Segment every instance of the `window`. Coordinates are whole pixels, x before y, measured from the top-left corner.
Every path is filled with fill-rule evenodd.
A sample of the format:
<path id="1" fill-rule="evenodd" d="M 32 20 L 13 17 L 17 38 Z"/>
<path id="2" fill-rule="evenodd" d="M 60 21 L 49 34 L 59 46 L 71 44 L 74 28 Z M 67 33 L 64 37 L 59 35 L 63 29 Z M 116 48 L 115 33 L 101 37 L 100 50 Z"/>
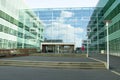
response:
<path id="1" fill-rule="evenodd" d="M 116 24 L 116 30 L 119 30 L 119 20 Z"/>
<path id="2" fill-rule="evenodd" d="M 9 30 L 8 27 L 4 26 L 4 32 L 7 33 L 8 33 Z"/>
<path id="3" fill-rule="evenodd" d="M 111 34 L 111 27 L 109 27 L 109 28 L 108 31 L 109 29 L 109 34 Z"/>
<path id="4" fill-rule="evenodd" d="M 120 53 L 120 36 L 118 39 L 119 43 L 118 41 L 118 46 L 119 48 L 118 49 Z"/>
<path id="5" fill-rule="evenodd" d="M 2 47 L 2 39 L 0 37 L 0 50 Z"/>
<path id="6" fill-rule="evenodd" d="M 117 23 L 115 23 L 114 26 L 114 31 L 113 32 L 117 31 Z"/>
<path id="7" fill-rule="evenodd" d="M 0 19 L 2 16 L 2 11 L 0 9 Z"/>
<path id="8" fill-rule="evenodd" d="M 17 43 L 17 48 L 22 48 L 22 43 Z"/>
<path id="9" fill-rule="evenodd" d="M 23 33 L 19 32 L 18 33 L 18 37 L 22 38 L 23 37 Z"/>
<path id="10" fill-rule="evenodd" d="M 9 18 L 9 19 L 12 24 L 14 22 L 14 18 L 12 17 Z"/>
<path id="11" fill-rule="evenodd" d="M 14 24 L 17 26 L 18 26 L 18 22 L 15 18 L 14 20 Z"/>
<path id="12" fill-rule="evenodd" d="M 43 29 L 41 29 L 41 32 L 43 32 Z"/>
<path id="13" fill-rule="evenodd" d="M 39 37 L 42 35 L 38 34 L 38 38 Z"/>
<path id="14" fill-rule="evenodd" d="M 43 39 L 43 36 L 41 36 L 41 39 Z"/>
<path id="15" fill-rule="evenodd" d="M 3 27 L 0 23 L 0 32 L 2 32 L 3 31 Z"/>
<path id="16" fill-rule="evenodd" d="M 25 26 L 25 30 L 29 31 L 29 27 Z"/>
<path id="17" fill-rule="evenodd" d="M 18 26 L 21 28 L 23 28 L 23 24 L 20 22 L 19 21 Z"/>
<path id="18" fill-rule="evenodd" d="M 120 20 L 118 25 L 119 27 L 120 30 Z"/>

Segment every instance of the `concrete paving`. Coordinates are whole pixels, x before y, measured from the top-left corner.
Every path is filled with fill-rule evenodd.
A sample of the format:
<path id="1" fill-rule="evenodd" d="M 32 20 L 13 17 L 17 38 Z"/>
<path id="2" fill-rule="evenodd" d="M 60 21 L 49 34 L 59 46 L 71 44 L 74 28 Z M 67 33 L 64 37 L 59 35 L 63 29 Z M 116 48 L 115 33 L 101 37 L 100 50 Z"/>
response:
<path id="1" fill-rule="evenodd" d="M 103 69 L 101 70 L 97 69 L 99 70 L 95 69 L 55 69 L 43 68 L 39 68 L 23 67 L 18 67 L 4 66 L 0 66 L 0 80 L 120 80 L 120 76 L 119 76 L 115 74 L 110 71 Z"/>
<path id="2" fill-rule="evenodd" d="M 63 62 L 98 62 L 96 61 L 88 58 L 82 57 L 84 58 L 80 57 L 81 58 L 77 57 L 50 57 L 36 56 L 27 56 L 23 57 L 18 57 L 8 58 L 4 58 L 0 59 L 1 60 L 25 60 L 29 61 L 27 60 L 32 61 L 50 61 Z"/>

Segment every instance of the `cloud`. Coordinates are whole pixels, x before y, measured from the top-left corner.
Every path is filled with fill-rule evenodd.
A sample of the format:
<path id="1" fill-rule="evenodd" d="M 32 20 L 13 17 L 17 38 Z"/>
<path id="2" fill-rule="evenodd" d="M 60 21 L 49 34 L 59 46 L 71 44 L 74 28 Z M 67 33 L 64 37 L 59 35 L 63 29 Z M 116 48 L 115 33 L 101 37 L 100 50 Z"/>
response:
<path id="1" fill-rule="evenodd" d="M 61 13 L 61 17 L 63 17 L 68 18 L 73 16 L 74 14 L 72 12 L 66 11 L 62 11 Z"/>
<path id="2" fill-rule="evenodd" d="M 84 31 L 83 29 L 79 27 L 75 27 L 68 24 L 64 24 L 56 22 L 53 23 L 53 24 L 46 27 L 45 32 L 45 36 L 49 39 L 62 39 L 64 43 L 65 42 L 70 43 L 68 42 L 72 43 L 76 43 L 77 48 L 78 46 L 82 46 L 81 45 L 82 36 Z"/>
<path id="3" fill-rule="evenodd" d="M 58 16 L 56 20 L 60 22 L 60 23 L 64 23 L 65 22 L 65 18 L 69 18 L 73 16 L 75 14 L 69 11 L 61 11 L 60 16 L 59 18 Z"/>
<path id="4" fill-rule="evenodd" d="M 84 28 L 83 28 L 79 26 L 75 27 L 76 26 L 72 26 L 72 24 L 66 22 L 71 22 L 69 21 L 70 19 L 72 23 L 73 21 L 73 25 L 75 21 L 76 23 L 77 21 L 76 17 L 75 19 L 73 19 L 74 15 L 74 13 L 69 11 L 61 11 L 60 16 L 56 18 L 57 19 L 50 24 L 45 27 L 45 37 L 48 39 L 60 39 L 64 41 L 62 42 L 69 43 L 75 43 L 76 47 L 80 47 L 82 43 L 83 36 L 85 35 L 85 31 Z"/>

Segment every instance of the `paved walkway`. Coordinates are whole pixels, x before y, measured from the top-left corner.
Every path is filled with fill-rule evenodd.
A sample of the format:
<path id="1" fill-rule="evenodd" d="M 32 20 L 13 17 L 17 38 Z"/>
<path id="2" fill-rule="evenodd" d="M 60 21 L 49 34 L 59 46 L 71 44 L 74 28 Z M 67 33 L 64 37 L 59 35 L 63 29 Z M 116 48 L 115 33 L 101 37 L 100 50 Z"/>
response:
<path id="1" fill-rule="evenodd" d="M 116 71 L 120 73 L 120 57 L 114 56 L 110 56 L 110 70 L 112 70 Z M 107 58 L 106 59 L 106 55 L 100 54 L 90 54 L 90 57 L 101 60 L 105 62 L 106 62 Z"/>

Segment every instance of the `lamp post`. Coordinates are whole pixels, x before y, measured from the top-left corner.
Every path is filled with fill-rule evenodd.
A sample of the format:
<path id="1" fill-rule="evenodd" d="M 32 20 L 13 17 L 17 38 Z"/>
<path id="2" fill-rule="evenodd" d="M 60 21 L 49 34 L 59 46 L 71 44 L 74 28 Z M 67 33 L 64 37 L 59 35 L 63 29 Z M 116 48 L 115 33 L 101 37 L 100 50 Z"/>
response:
<path id="1" fill-rule="evenodd" d="M 86 34 L 87 38 L 87 57 L 89 57 L 89 47 L 90 41 L 89 36 L 88 38 L 90 31 L 91 33 L 91 29 L 89 28 L 87 28 L 87 36 Z"/>
<path id="2" fill-rule="evenodd" d="M 89 53 L 88 41 L 89 41 L 87 37 L 87 57 L 89 57 L 88 54 Z M 88 37 L 88 36 L 87 36 Z"/>
<path id="3" fill-rule="evenodd" d="M 103 22 L 105 22 L 107 29 L 106 27 L 107 33 L 107 61 L 106 65 L 108 65 L 106 67 L 109 71 L 109 34 L 108 27 L 110 22 L 111 24 L 111 20 L 106 20 Z"/>

